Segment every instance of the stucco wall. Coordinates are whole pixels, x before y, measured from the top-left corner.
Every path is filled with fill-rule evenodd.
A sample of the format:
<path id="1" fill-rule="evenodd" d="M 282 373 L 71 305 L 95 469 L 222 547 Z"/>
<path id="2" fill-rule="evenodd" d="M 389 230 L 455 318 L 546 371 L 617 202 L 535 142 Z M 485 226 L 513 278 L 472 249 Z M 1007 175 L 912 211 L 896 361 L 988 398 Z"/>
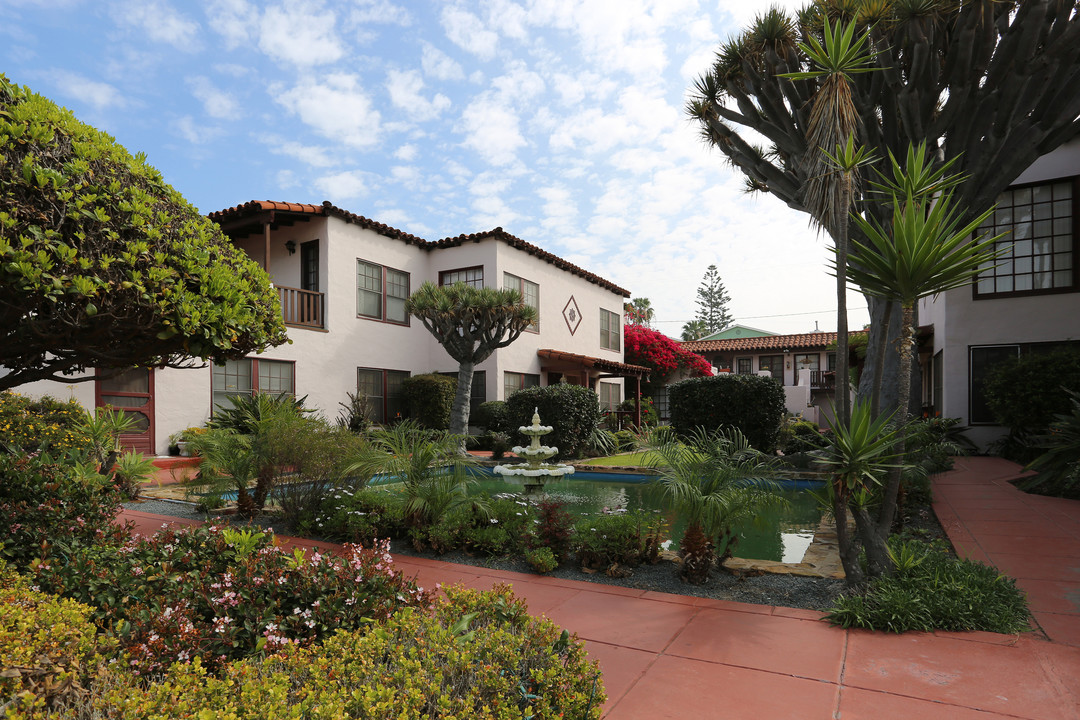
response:
<path id="1" fill-rule="evenodd" d="M 269 349 L 258 358 L 295 362 L 295 392 L 331 420 L 348 394 L 357 388 L 357 367 L 423 372 L 456 372 L 457 364 L 414 317 L 407 326 L 357 316 L 357 259 L 409 273 L 412 292 L 425 281 L 437 282 L 441 270 L 483 266 L 485 286 L 502 287 L 504 271 L 540 284 L 540 333 L 525 332 L 518 340 L 475 368 L 486 371 L 486 398 L 503 399 L 503 371 L 541 374 L 540 348 L 547 348 L 623 362 L 623 353 L 600 348 L 599 313 L 601 307 L 622 316 L 623 297 L 493 238 L 456 247 L 426 250 L 334 218 L 316 218 L 272 231 L 270 246 L 270 276 L 276 285 L 300 287 L 300 244 L 312 240 L 319 240 L 320 290 L 325 292 L 325 330 L 290 327 L 287 332 L 292 343 Z M 159 455 L 167 452 L 169 435 L 187 427 L 201 425 L 210 415 L 212 399 L 212 369 L 155 370 L 155 444 Z M 47 381 L 19 387 L 18 392 L 30 395 L 74 396 L 87 408 L 94 406 L 94 382 L 65 385 Z M 237 244 L 261 264 L 266 243 L 260 234 L 241 239 Z M 561 313 L 572 295 L 582 312 L 581 324 L 572 335 Z M 289 254 L 285 245 L 290 239 L 296 243 L 296 253 Z"/>

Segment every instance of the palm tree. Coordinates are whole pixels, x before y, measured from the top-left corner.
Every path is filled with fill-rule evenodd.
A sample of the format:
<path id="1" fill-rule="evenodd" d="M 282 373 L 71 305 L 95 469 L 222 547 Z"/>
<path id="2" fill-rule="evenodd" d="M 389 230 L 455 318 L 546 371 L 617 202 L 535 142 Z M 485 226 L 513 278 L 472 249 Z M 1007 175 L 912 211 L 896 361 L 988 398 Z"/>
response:
<path id="1" fill-rule="evenodd" d="M 439 286 L 430 282 L 426 282 L 406 300 L 406 311 L 417 317 L 459 365 L 457 388 L 451 415 L 450 434 L 463 437 L 467 435 L 473 377 L 475 365 L 485 360 L 496 350 L 507 346 L 516 340 L 520 334 L 537 320 L 537 310 L 525 304 L 519 293 L 513 290 L 472 287 L 459 282 L 451 286 Z"/>
<path id="2" fill-rule="evenodd" d="M 376 474 L 383 474 L 400 480 L 404 491 L 406 520 L 412 527 L 423 527 L 434 523 L 447 512 L 467 500 L 466 490 L 470 479 L 469 470 L 477 465 L 474 459 L 459 452 L 463 439 L 449 432 L 428 430 L 411 420 L 406 420 L 391 427 L 373 431 L 369 445 L 345 473 L 369 477 Z"/>
<path id="3" fill-rule="evenodd" d="M 691 320 L 684 324 L 681 337 L 683 341 L 691 341 L 696 340 L 709 334 L 709 329 L 705 321 L 700 319 Z"/>
<path id="4" fill-rule="evenodd" d="M 988 237 L 978 232 L 979 227 L 993 212 L 993 206 L 964 224 L 961 220 L 967 213 L 955 206 L 951 178 L 939 178 L 935 188 L 947 188 L 935 194 L 926 191 L 927 182 L 917 179 L 926 169 L 922 152 L 909 153 L 908 167 L 903 171 L 892 158 L 894 177 L 899 180 L 888 185 L 892 195 L 892 219 L 888 226 L 872 218 L 852 216 L 867 241 L 853 243 L 853 261 L 845 270 L 848 279 L 860 286 L 865 294 L 894 302 L 901 307 L 900 381 L 897 423 L 907 423 L 915 331 L 915 305 L 921 298 L 970 284 L 981 270 L 991 266 L 1000 251 L 994 245 L 1003 236 Z M 884 536 L 892 526 L 901 474 L 894 470 L 886 487 L 878 519 L 878 532 Z M 900 453 L 904 452 L 905 440 L 901 434 Z M 840 274 L 838 260 L 833 269 Z"/>
<path id="5" fill-rule="evenodd" d="M 661 473 L 657 482 L 666 501 L 687 523 L 680 549 L 683 561 L 680 567 L 680 575 L 684 581 L 700 585 L 706 582 L 719 550 L 719 563 L 730 556 L 737 543 L 736 524 L 755 517 L 764 510 L 784 505 L 785 500 L 776 493 L 777 486 L 773 480 L 773 462 L 764 454 L 752 448 L 744 435 L 737 429 L 711 434 L 699 428 L 683 444 L 672 433 L 663 433 L 650 447 L 651 464 Z"/>
<path id="6" fill-rule="evenodd" d="M 873 55 L 867 51 L 870 41 L 868 30 L 855 39 L 856 22 L 832 25 L 825 16 L 822 42 L 812 35 L 799 47 L 818 70 L 780 75 L 795 81 L 820 79 L 821 83 L 814 96 L 807 128 L 806 166 L 808 174 L 803 202 L 815 223 L 830 234 L 835 242 L 837 265 L 841 270 L 837 275 L 837 416 L 843 422 L 847 420 L 850 410 L 849 346 L 847 308 L 847 288 L 844 270 L 847 265 L 849 212 L 856 196 L 855 189 L 859 181 L 858 167 L 868 159 L 864 151 L 855 149 L 854 139 L 860 119 L 852 98 L 851 75 L 875 70 L 867 66 Z M 836 156 L 828 154 L 835 148 Z"/>
<path id="7" fill-rule="evenodd" d="M 648 298 L 640 297 L 638 298 L 633 298 L 631 302 L 624 305 L 624 309 L 627 323 L 646 327 L 650 327 L 655 314 L 655 309 L 651 306 L 651 302 Z"/>

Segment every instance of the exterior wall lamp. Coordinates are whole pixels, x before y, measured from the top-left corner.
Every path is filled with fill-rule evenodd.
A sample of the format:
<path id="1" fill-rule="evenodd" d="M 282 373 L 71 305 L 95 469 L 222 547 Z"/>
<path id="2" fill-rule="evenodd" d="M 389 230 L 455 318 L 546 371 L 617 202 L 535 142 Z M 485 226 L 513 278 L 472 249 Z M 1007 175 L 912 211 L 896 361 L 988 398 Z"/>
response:
<path id="1" fill-rule="evenodd" d="M 285 246 L 287 250 L 289 255 L 295 254 L 296 250 L 296 241 L 290 239 L 290 240 L 286 241 Z"/>

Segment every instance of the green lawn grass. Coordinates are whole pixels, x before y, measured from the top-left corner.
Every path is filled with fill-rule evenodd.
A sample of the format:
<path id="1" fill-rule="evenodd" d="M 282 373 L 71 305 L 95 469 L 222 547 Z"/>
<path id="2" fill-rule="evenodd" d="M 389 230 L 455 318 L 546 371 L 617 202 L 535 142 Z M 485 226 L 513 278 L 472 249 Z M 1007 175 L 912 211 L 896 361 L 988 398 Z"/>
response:
<path id="1" fill-rule="evenodd" d="M 637 451 L 639 452 L 626 453 L 590 459 L 582 461 L 578 464 L 602 466 L 615 466 L 638 467 L 648 468 L 653 466 L 652 463 L 656 455 L 648 451 Z"/>

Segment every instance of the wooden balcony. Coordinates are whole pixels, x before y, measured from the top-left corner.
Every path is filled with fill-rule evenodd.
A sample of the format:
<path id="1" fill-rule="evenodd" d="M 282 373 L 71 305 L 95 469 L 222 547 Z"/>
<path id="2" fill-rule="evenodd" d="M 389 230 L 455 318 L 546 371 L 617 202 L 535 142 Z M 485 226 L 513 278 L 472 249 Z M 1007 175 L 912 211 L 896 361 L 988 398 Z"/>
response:
<path id="1" fill-rule="evenodd" d="M 830 371 L 812 370 L 810 373 L 810 382 L 811 390 L 831 391 L 835 390 L 835 371 Z"/>
<path id="2" fill-rule="evenodd" d="M 324 294 L 322 293 L 275 285 L 278 293 L 285 324 L 291 326 L 320 329 L 324 329 Z"/>

